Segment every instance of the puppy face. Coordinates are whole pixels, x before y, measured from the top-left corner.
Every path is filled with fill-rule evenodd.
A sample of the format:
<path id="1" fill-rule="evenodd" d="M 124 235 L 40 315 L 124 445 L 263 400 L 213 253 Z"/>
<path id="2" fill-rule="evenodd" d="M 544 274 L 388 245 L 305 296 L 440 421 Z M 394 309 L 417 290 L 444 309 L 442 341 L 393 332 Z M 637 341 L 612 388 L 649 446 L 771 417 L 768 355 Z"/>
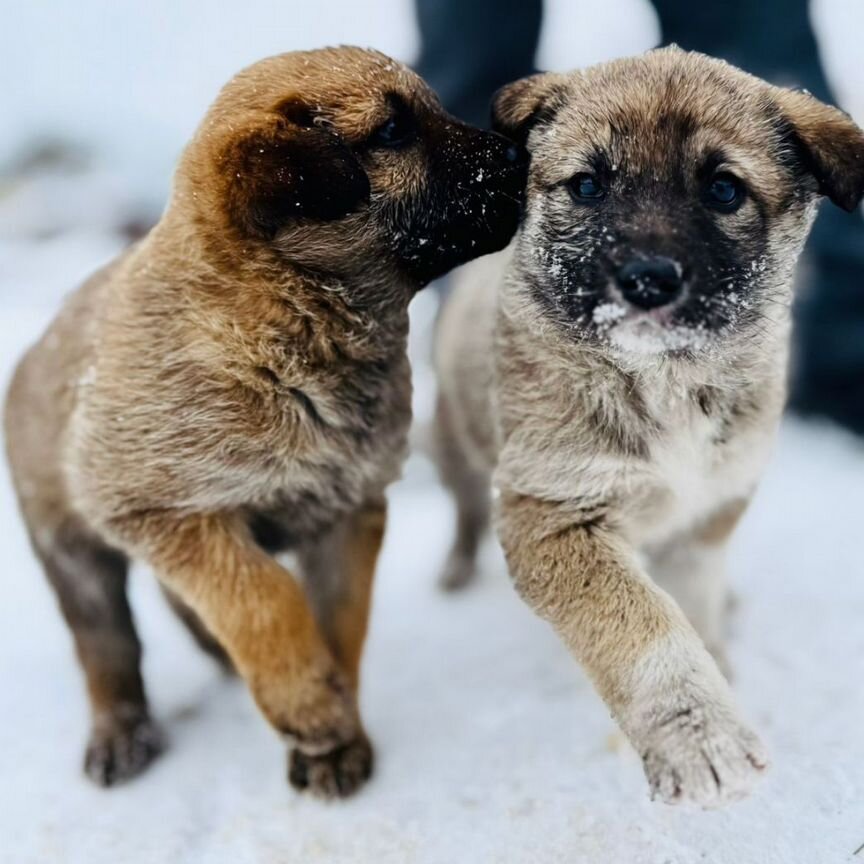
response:
<path id="1" fill-rule="evenodd" d="M 518 241 L 516 260 L 523 282 L 548 316 L 581 339 L 633 353 L 693 352 L 732 339 L 754 338 L 786 312 L 793 265 L 811 222 L 815 198 L 824 194 L 851 211 L 864 192 L 864 136 L 848 117 L 805 94 L 775 88 L 720 61 L 672 48 L 566 75 L 538 75 L 509 86 L 497 95 L 494 109 L 498 129 L 527 139 L 532 158 L 525 222 Z"/>
<path id="2" fill-rule="evenodd" d="M 187 151 L 177 180 L 179 196 L 187 201 L 194 195 L 196 219 L 236 238 L 243 246 L 267 247 L 319 272 L 400 278 L 419 286 L 470 258 L 504 247 L 517 227 L 528 160 L 523 149 L 495 133 L 484 132 L 456 121 L 444 112 L 433 92 L 411 70 L 379 53 L 350 47 L 282 55 L 263 61 L 242 72 L 224 88 Z"/>

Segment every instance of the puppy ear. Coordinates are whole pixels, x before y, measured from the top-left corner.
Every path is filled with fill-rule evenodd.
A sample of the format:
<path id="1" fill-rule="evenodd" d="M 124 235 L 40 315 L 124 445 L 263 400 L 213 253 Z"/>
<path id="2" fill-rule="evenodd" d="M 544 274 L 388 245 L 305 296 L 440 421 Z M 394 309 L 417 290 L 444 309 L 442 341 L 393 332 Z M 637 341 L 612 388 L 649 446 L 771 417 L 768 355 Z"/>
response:
<path id="1" fill-rule="evenodd" d="M 826 105 L 804 91 L 780 90 L 776 99 L 787 121 L 792 126 L 791 137 L 805 170 L 817 180 L 820 194 L 828 197 L 837 205 L 850 212 L 859 205 L 864 195 L 864 133 L 848 115 L 836 108 Z"/>
<path id="2" fill-rule="evenodd" d="M 272 239 L 281 228 L 294 219 L 332 221 L 344 217 L 369 200 L 370 188 L 368 178 L 356 157 L 337 135 L 324 127 L 313 124 L 311 113 L 297 100 L 289 100 L 281 105 L 270 123 L 255 129 L 230 146 L 222 161 L 222 168 L 228 175 L 228 209 L 232 223 L 243 232 L 260 239 Z"/>
<path id="3" fill-rule="evenodd" d="M 540 73 L 518 80 L 499 89 L 493 96 L 491 109 L 493 129 L 519 143 L 524 145 L 532 128 L 539 123 L 551 120 L 554 116 L 564 92 L 566 80 L 565 76 L 554 73 Z"/>

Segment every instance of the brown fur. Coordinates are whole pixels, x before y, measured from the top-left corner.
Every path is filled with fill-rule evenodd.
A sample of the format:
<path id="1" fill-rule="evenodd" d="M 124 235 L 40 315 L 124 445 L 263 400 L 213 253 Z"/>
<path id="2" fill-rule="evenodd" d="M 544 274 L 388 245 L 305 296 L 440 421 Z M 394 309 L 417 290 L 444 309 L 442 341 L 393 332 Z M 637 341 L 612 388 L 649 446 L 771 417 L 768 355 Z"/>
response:
<path id="1" fill-rule="evenodd" d="M 372 753 L 358 714 L 356 691 L 376 558 L 385 527 L 384 490 L 400 471 L 410 416 L 410 382 L 406 348 L 408 302 L 418 288 L 450 266 L 506 244 L 515 227 L 525 168 L 524 154 L 500 136 L 467 127 L 446 115 L 429 89 L 409 69 L 375 52 L 343 47 L 271 57 L 238 74 L 222 91 L 181 158 L 169 208 L 151 233 L 72 295 L 39 343 L 21 361 L 9 391 L 5 418 L 9 459 L 27 527 L 74 633 L 91 695 L 95 734 L 87 755 L 88 773 L 100 783 L 111 784 L 143 769 L 158 749 L 140 677 L 140 650 L 123 589 L 128 556 L 150 563 L 200 643 L 225 650 L 273 727 L 295 740 L 291 781 L 320 795 L 347 795 L 370 775 Z M 269 554 L 287 548 L 298 550 L 308 590 Z"/>
<path id="2" fill-rule="evenodd" d="M 386 521 L 386 510 L 383 504 L 354 514 L 322 537 L 300 549 L 302 568 L 308 580 L 310 597 L 323 633 L 333 653 L 346 673 L 350 685 L 356 691 L 359 685 L 360 663 L 366 633 L 375 566 L 383 539 Z"/>
<path id="3" fill-rule="evenodd" d="M 586 520 L 553 502 L 505 493 L 502 498 L 498 530 L 511 572 L 519 575 L 515 582 L 518 592 L 533 610 L 551 622 L 564 637 L 567 645 L 594 678 L 601 695 L 612 705 L 621 705 L 627 698 L 627 680 L 604 670 L 628 670 L 647 648 L 679 624 L 677 610 L 657 600 L 658 590 L 640 572 L 620 538 L 598 518 Z"/>

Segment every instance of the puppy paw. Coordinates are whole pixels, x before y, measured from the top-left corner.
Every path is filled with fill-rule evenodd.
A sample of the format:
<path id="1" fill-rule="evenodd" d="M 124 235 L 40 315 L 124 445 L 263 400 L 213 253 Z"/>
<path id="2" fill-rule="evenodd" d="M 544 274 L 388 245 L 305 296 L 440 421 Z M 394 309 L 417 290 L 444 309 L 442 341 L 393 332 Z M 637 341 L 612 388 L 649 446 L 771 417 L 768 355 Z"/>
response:
<path id="1" fill-rule="evenodd" d="M 758 737 L 738 720 L 728 709 L 694 705 L 681 709 L 655 726 L 643 740 L 641 750 L 645 771 L 651 790 L 652 799 L 659 798 L 669 804 L 688 802 L 705 807 L 718 807 L 747 796 L 758 781 L 768 763 L 765 749 Z"/>
<path id="2" fill-rule="evenodd" d="M 264 714 L 275 728 L 293 745 L 307 754 L 328 753 L 341 745 L 358 737 L 361 725 L 354 691 L 343 672 L 332 664 L 322 669 L 304 668 L 290 680 L 273 682 L 265 691 L 250 680 L 250 685 Z"/>
<path id="3" fill-rule="evenodd" d="M 448 557 L 441 572 L 439 579 L 439 586 L 446 591 L 455 591 L 463 588 L 473 581 L 476 569 L 475 561 L 471 558 L 461 555 L 451 553 Z"/>
<path id="4" fill-rule="evenodd" d="M 84 771 L 88 778 L 99 786 L 109 787 L 130 779 L 141 773 L 163 749 L 163 738 L 158 728 L 145 711 L 138 709 L 116 714 L 98 724 L 93 730 L 85 752 Z"/>
<path id="5" fill-rule="evenodd" d="M 306 792 L 323 799 L 331 799 L 351 796 L 370 778 L 373 767 L 373 750 L 367 737 L 362 735 L 347 743 L 325 753 L 309 754 L 296 747 L 290 754 L 288 777 L 291 784 L 295 789 Z"/>

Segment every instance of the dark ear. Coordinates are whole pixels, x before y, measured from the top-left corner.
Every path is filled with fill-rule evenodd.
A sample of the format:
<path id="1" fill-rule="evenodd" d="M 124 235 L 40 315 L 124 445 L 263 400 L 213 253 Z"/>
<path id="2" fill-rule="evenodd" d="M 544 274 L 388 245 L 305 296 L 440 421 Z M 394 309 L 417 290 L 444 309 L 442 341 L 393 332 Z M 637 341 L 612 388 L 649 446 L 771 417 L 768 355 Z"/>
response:
<path id="1" fill-rule="evenodd" d="M 280 228 L 295 219 L 331 221 L 344 217 L 369 200 L 370 191 L 368 177 L 349 147 L 325 127 L 314 125 L 309 114 L 303 111 L 295 100 L 284 105 L 268 124 L 255 129 L 230 147 L 221 166 L 229 174 L 228 205 L 231 222 L 243 232 L 260 239 L 272 239 Z"/>
<path id="2" fill-rule="evenodd" d="M 792 129 L 792 138 L 804 167 L 817 181 L 820 193 L 850 213 L 859 205 L 864 195 L 864 133 L 848 115 L 838 109 L 826 105 L 804 91 L 781 90 L 775 98 Z"/>
<path id="3" fill-rule="evenodd" d="M 524 145 L 531 130 L 537 123 L 551 120 L 560 104 L 565 90 L 566 76 L 554 73 L 539 73 L 534 75 L 518 80 L 499 89 L 493 96 L 491 109 L 493 129 L 515 141 Z"/>

